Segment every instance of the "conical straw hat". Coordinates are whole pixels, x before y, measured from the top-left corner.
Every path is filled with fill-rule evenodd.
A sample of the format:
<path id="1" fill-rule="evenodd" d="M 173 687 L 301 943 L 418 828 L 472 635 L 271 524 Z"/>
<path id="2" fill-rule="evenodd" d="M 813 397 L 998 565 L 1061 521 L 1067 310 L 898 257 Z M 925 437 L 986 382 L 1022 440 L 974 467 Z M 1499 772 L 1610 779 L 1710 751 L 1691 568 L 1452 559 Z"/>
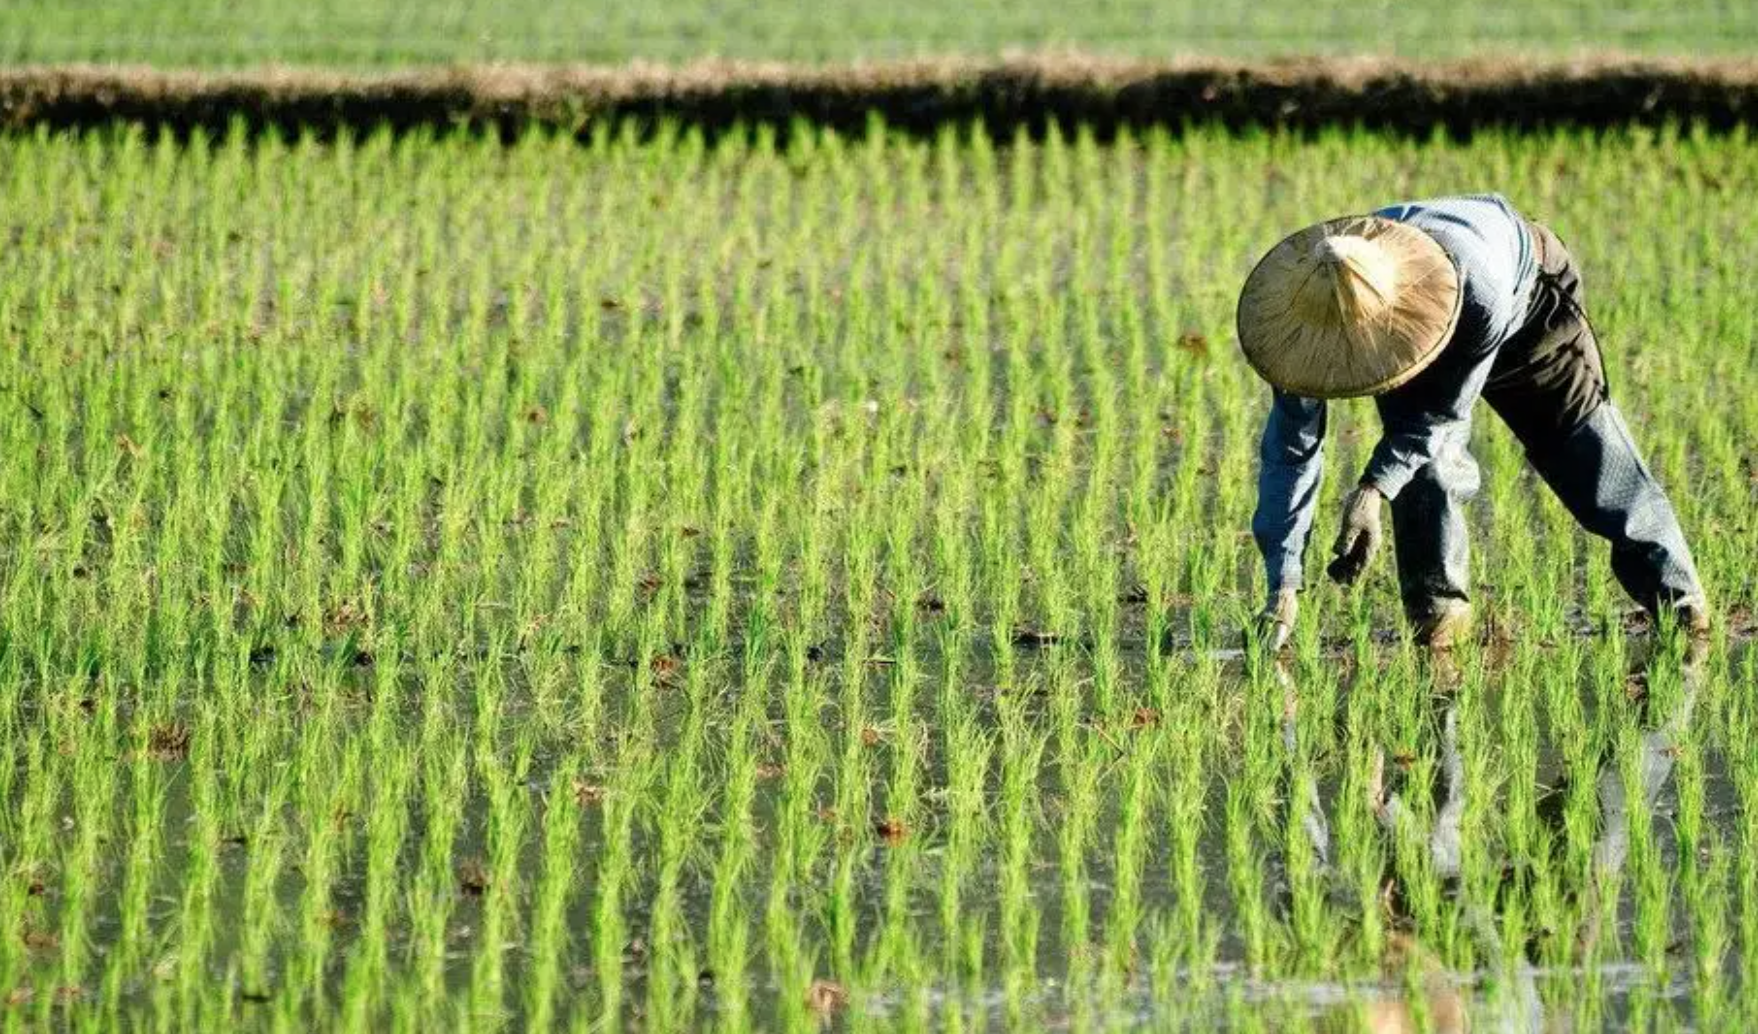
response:
<path id="1" fill-rule="evenodd" d="M 1449 256 L 1433 238 L 1419 229 L 1381 217 L 1365 216 L 1333 220 L 1303 229 L 1280 242 L 1261 260 L 1246 281 L 1237 309 L 1238 335 L 1247 360 L 1266 381 L 1287 392 L 1308 398 L 1342 398 L 1382 393 L 1405 383 L 1436 359 L 1452 334 L 1462 302 L 1460 275 Z"/>

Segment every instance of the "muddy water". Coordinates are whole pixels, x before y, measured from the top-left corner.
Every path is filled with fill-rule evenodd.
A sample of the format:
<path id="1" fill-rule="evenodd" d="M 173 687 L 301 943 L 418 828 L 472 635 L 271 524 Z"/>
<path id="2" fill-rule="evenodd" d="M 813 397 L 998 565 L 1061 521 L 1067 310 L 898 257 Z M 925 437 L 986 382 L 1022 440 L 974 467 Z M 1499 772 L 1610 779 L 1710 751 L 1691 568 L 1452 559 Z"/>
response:
<path id="1" fill-rule="evenodd" d="M 1674 885 L 1666 966 L 1638 960 L 1632 950 L 1635 890 L 1626 880 L 1592 972 L 1499 941 L 1507 897 L 1476 898 L 1456 877 L 1473 829 L 1496 826 L 1499 801 L 1472 801 L 1455 699 L 1442 693 L 1425 704 L 1419 751 L 1436 759 L 1429 780 L 1409 778 L 1391 745 L 1384 748 L 1382 784 L 1366 787 L 1388 859 L 1401 823 L 1412 824 L 1447 899 L 1448 932 L 1414 926 L 1388 862 L 1380 918 L 1390 935 L 1379 972 L 1314 960 L 1252 963 L 1224 821 L 1235 758 L 1213 756 L 1197 849 L 1207 950 L 1191 952 L 1176 917 L 1190 912 L 1168 863 L 1178 838 L 1164 806 L 1151 807 L 1128 912 L 1119 912 L 1116 837 L 1129 735 L 1100 731 L 1103 800 L 1087 838 L 1076 848 L 1063 841 L 1068 774 L 1048 759 L 1038 771 L 1027 842 L 1009 846 L 1002 817 L 990 814 L 974 847 L 958 855 L 942 837 L 946 757 L 930 748 L 922 764 L 923 806 L 897 843 L 827 818 L 822 860 L 777 889 L 769 839 L 786 821 L 785 778 L 761 781 L 752 810 L 760 849 L 723 905 L 748 937 L 747 969 L 734 995 L 707 959 L 715 922 L 717 829 L 712 817 L 675 886 L 676 914 L 662 925 L 655 915 L 658 796 L 644 803 L 632 826 L 633 876 L 621 889 L 619 943 L 604 951 L 597 866 L 610 837 L 602 807 L 583 807 L 563 973 L 564 1012 L 613 1028 L 799 1029 L 825 1023 L 840 1029 L 1108 1029 L 1527 1030 L 1697 1022 L 1700 996 L 1738 998 L 1737 941 L 1713 978 L 1693 962 L 1693 915 Z M 1637 748 L 1589 774 L 1574 770 L 1558 744 L 1541 741 L 1537 773 L 1552 796 L 1566 780 L 1591 777 L 1596 805 L 1592 879 L 1562 878 L 1568 892 L 1585 894 L 1625 866 L 1635 812 L 1668 872 L 1680 866 L 1675 832 L 1677 743 L 1688 739 L 1707 748 L 1701 762 L 1705 823 L 1732 842 L 1740 817 L 1739 798 L 1715 737 L 1691 729 L 1718 720 L 1717 695 L 1732 691 L 1724 677 L 1751 666 L 1753 644 L 1738 641 L 1714 661 L 1688 666 L 1666 706 L 1642 711 Z M 1331 693 L 1310 694 L 1285 664 L 1272 670 L 1284 707 L 1277 731 L 1291 759 L 1300 751 L 1301 709 L 1328 704 L 1339 739 L 1312 753 L 1309 781 L 1278 783 L 1273 823 L 1299 822 L 1300 834 L 1257 842 L 1272 942 L 1291 936 L 1290 869 L 1316 872 L 1327 891 L 1323 918 L 1344 945 L 1360 926 L 1360 900 L 1347 872 L 1330 870 L 1343 848 L 1335 818 L 1361 788 L 1344 777 L 1352 692 L 1369 692 L 1378 670 L 1359 667 Z M 527 938 L 547 795 L 561 792 L 553 767 L 568 745 L 545 741 L 526 780 L 534 821 L 521 847 L 534 881 L 516 895 L 518 922 L 497 945 L 483 943 L 484 897 L 462 886 L 448 920 L 442 985 L 422 992 L 468 996 L 486 951 L 501 953 L 505 1011 L 482 1022 L 517 1025 L 529 1017 L 519 989 L 532 964 Z M 241 1017 L 309 961 L 310 944 L 294 935 L 307 883 L 297 862 L 282 871 L 275 889 L 286 918 L 260 975 L 241 978 L 235 959 L 245 948 L 245 889 L 256 844 L 243 834 L 221 849 L 206 970 L 214 985 L 238 996 Z M 181 780 L 171 781 L 153 916 L 170 929 L 182 907 L 195 809 Z M 338 919 L 322 969 L 326 995 L 343 1000 L 361 929 L 346 918 L 367 908 L 367 876 L 355 851 L 330 889 Z M 473 787 L 453 853 L 461 869 L 493 852 L 485 794 Z M 402 982 L 422 947 L 411 931 L 419 916 L 399 911 L 404 922 L 387 932 L 389 998 L 417 993 Z M 100 955 L 117 932 L 121 902 L 104 893 L 88 904 L 87 935 Z M 995 732 L 994 671 L 979 661 L 963 668 L 984 723 Z M 801 1003 L 798 955 L 777 947 L 776 932 L 802 950 L 831 1003 L 821 1010 Z M 1220 665 L 1223 696 L 1252 692 L 1244 655 L 1224 650 L 1207 658 Z M 875 814 L 882 812 L 893 760 L 882 737 L 867 772 Z M 658 710 L 659 752 L 691 722 L 691 704 L 677 699 Z M 424 853 L 425 810 L 414 801 L 401 867 L 415 873 Z M 119 988 L 122 1008 L 151 1008 L 161 994 L 150 971 Z M 1025 687 L 1056 662 L 1052 650 L 1022 652 L 1013 676 Z M 1483 965 L 1461 972 L 1444 964 L 1444 937 L 1465 938 Z M 1057 720 L 1047 694 L 1026 705 L 1029 724 L 1049 731 Z M 943 894 L 950 878 L 960 889 L 955 925 L 947 925 Z M 934 692 L 918 692 L 918 706 L 930 730 L 938 707 Z M 1148 675 L 1132 666 L 1118 691 L 1123 700 Z M 825 771 L 818 796 L 832 801 L 836 772 Z M 790 734 L 778 721 L 772 734 L 779 758 Z M 538 721 L 509 699 L 510 721 Z M 1654 662 L 1633 650 L 1632 674 Z M 709 704 L 718 717 L 733 696 Z M 288 813 L 289 830 L 310 818 Z"/>

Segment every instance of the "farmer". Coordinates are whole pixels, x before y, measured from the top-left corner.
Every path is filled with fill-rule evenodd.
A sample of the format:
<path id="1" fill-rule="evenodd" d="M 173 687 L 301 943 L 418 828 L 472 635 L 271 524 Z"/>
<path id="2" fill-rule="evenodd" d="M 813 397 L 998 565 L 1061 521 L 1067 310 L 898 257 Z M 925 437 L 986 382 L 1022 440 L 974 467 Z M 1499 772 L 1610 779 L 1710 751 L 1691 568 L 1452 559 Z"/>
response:
<path id="1" fill-rule="evenodd" d="M 1473 406 L 1481 395 L 1516 435 L 1533 466 L 1583 528 L 1611 542 L 1613 572 L 1626 591 L 1654 616 L 1670 609 L 1679 625 L 1697 634 L 1708 628 L 1707 601 L 1673 508 L 1641 458 L 1609 394 L 1597 340 L 1585 312 L 1580 274 L 1570 253 L 1548 228 L 1525 219 L 1498 194 L 1399 204 L 1369 215 L 1331 220 L 1297 232 L 1274 247 L 1250 274 L 1238 302 L 1238 332 L 1247 360 L 1275 390 L 1260 449 L 1259 499 L 1252 529 L 1267 567 L 1269 598 L 1259 623 L 1276 649 L 1286 643 L 1293 623 L 1321 474 L 1327 399 L 1374 396 L 1385 430 L 1345 504 L 1328 574 L 1346 586 L 1360 577 L 1381 545 L 1381 503 L 1389 501 L 1402 604 L 1420 642 L 1443 648 L 1461 638 L 1470 621 L 1467 528 L 1463 508 L 1479 488 L 1479 470 L 1468 450 Z"/>

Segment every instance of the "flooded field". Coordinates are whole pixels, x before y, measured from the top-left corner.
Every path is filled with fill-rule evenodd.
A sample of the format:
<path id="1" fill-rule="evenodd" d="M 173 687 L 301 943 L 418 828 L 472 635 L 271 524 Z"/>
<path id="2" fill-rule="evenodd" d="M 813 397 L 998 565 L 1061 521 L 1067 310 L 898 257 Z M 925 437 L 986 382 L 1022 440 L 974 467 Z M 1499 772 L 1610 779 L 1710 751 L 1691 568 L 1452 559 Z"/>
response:
<path id="1" fill-rule="evenodd" d="M 16 1028 L 766 1030 L 1747 1030 L 1758 971 L 1758 730 L 1758 369 L 1748 200 L 1758 188 L 1758 152 L 1743 135 L 1639 131 L 1404 142 L 1352 133 L 1123 139 L 845 138 L 802 130 L 785 150 L 765 137 L 491 141 L 443 137 L 157 142 L 129 133 L 0 139 L 0 737 L 0 1017 Z M 1478 631 L 1450 655 L 1428 656 L 1403 631 L 1389 560 L 1356 592 L 1312 584 L 1291 653 L 1275 660 L 1241 643 L 1264 586 L 1249 528 L 1264 391 L 1236 352 L 1232 303 L 1251 262 L 1287 228 L 1405 198 L 1494 187 L 1559 232 L 1582 262 L 1614 395 L 1679 510 L 1718 614 L 1706 645 L 1650 627 L 1487 411 L 1473 442 L 1485 483 L 1473 511 Z M 1371 405 L 1333 408 L 1330 471 L 1357 471 L 1376 438 Z M 1351 478 L 1325 484 L 1321 526 Z"/>

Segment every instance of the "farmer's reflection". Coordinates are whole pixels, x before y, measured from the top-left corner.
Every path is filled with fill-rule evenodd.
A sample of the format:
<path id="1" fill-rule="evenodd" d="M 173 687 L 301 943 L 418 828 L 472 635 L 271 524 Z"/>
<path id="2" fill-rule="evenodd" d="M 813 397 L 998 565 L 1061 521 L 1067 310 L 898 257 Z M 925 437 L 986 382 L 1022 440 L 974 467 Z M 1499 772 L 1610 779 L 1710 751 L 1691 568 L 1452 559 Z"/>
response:
<path id="1" fill-rule="evenodd" d="M 1402 909 L 1402 888 L 1393 872 L 1385 903 L 1393 912 L 1384 967 L 1388 983 L 1402 983 L 1414 967 L 1420 977 L 1421 1001 L 1395 995 L 1370 1000 L 1354 1015 L 1371 1031 L 1542 1031 L 1548 1029 L 1532 965 L 1510 966 L 1513 983 L 1497 995 L 1467 1000 L 1465 989 L 1412 934 L 1410 917 Z M 1506 959 L 1493 901 L 1476 900 L 1461 874 L 1461 828 L 1468 782 L 1458 740 L 1457 698 L 1451 691 L 1432 697 L 1439 732 L 1440 769 L 1431 791 L 1434 795 L 1433 824 L 1427 831 L 1412 828 L 1422 820 L 1423 809 L 1406 803 L 1406 796 L 1419 787 L 1388 788 L 1385 778 L 1385 751 L 1377 750 L 1366 792 L 1377 826 L 1390 845 L 1424 842 L 1434 874 L 1459 906 L 1463 925 L 1484 960 Z M 1678 743 L 1688 726 L 1704 675 L 1706 647 L 1695 641 L 1679 661 L 1682 691 L 1670 695 L 1662 712 L 1646 714 L 1635 766 L 1642 807 L 1652 809 L 1670 777 Z M 1628 789 L 1613 756 L 1602 760 L 1596 782 L 1600 824 L 1594 851 L 1595 887 L 1615 882 L 1628 855 L 1630 803 Z M 1332 869 L 1330 827 L 1314 779 L 1287 791 L 1302 794 L 1304 838 L 1315 870 L 1343 897 L 1349 893 L 1347 877 Z M 1286 661 L 1278 661 L 1274 671 L 1285 692 L 1283 739 L 1289 758 L 1297 756 L 1298 689 Z M 1448 683 L 1447 657 L 1436 656 L 1436 683 Z M 1540 807 L 1540 817 L 1559 827 L 1563 819 L 1559 810 Z M 1587 912 L 1591 924 L 1603 910 L 1594 907 Z M 1657 655 L 1652 665 L 1669 664 Z"/>

